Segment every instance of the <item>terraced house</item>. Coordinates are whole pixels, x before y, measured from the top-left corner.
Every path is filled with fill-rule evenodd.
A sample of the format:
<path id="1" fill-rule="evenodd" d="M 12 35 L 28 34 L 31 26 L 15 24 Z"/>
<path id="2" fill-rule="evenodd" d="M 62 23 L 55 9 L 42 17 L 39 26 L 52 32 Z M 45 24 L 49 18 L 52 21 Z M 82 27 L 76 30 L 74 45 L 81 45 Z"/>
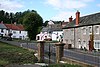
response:
<path id="1" fill-rule="evenodd" d="M 67 47 L 70 46 L 71 48 L 86 49 L 92 51 L 94 49 L 98 49 L 96 50 L 100 49 L 100 13 L 97 13 L 81 17 L 80 18 L 80 13 L 78 10 L 76 13 L 76 19 L 75 17 L 74 21 L 72 17 L 69 18 L 69 23 L 67 23 L 67 24 L 63 29 L 64 35 L 63 42 L 66 43 Z"/>
<path id="2" fill-rule="evenodd" d="M 27 34 L 28 35 L 27 31 L 25 31 L 23 25 L 19 24 L 8 24 L 0 23 L 0 36 L 3 37 L 8 37 L 11 32 L 12 36 L 11 37 L 16 39 L 20 39 L 24 40 L 28 38 Z"/>

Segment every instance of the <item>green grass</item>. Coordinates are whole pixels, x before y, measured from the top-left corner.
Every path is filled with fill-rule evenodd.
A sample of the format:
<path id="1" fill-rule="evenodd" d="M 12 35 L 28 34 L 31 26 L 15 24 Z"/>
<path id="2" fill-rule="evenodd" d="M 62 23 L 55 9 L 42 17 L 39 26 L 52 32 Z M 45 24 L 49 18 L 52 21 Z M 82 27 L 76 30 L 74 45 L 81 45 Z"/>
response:
<path id="1" fill-rule="evenodd" d="M 26 49 L 19 47 L 15 46 L 5 43 L 0 42 L 0 67 L 7 66 L 5 65 L 12 64 L 25 64 L 29 63 L 34 64 L 37 60 L 38 59 L 34 56 L 34 52 L 33 51 L 29 51 Z"/>
<path id="2" fill-rule="evenodd" d="M 78 65 L 66 64 L 52 64 L 48 66 L 41 66 L 44 67 L 82 67 Z"/>

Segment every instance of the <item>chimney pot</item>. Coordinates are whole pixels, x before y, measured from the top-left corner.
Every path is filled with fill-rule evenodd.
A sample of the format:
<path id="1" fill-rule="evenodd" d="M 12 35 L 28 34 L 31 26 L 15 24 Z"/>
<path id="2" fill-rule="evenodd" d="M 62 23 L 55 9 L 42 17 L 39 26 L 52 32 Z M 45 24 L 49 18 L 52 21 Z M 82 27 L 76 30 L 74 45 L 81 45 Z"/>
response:
<path id="1" fill-rule="evenodd" d="M 73 19 L 72 16 L 69 18 L 69 22 L 72 22 Z"/>

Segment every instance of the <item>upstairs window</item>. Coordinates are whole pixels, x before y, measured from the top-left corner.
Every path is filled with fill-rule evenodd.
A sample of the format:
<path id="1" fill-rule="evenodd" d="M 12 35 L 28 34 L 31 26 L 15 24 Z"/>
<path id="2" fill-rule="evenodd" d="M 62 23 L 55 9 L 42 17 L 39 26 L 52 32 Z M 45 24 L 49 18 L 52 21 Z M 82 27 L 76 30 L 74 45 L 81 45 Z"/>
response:
<path id="1" fill-rule="evenodd" d="M 96 26 L 95 29 L 95 33 L 98 34 L 99 34 L 99 26 Z"/>
<path id="2" fill-rule="evenodd" d="M 21 34 L 21 31 L 18 32 Z"/>
<path id="3" fill-rule="evenodd" d="M 2 28 L 1 31 L 2 32 L 4 32 Z"/>
<path id="4" fill-rule="evenodd" d="M 71 29 L 71 34 L 74 35 L 74 31 L 75 30 Z"/>
<path id="5" fill-rule="evenodd" d="M 86 34 L 86 28 L 83 28 L 83 34 Z"/>
<path id="6" fill-rule="evenodd" d="M 89 34 L 92 34 L 92 27 L 89 27 Z"/>

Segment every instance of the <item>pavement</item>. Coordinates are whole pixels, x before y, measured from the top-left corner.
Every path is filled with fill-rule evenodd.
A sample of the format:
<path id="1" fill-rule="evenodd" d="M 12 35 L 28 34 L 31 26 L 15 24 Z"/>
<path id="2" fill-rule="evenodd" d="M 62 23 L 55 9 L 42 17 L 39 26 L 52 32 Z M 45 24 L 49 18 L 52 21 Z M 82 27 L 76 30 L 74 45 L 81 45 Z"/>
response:
<path id="1" fill-rule="evenodd" d="M 96 51 L 92 50 L 94 51 L 88 51 L 87 49 L 87 51 L 79 49 L 67 49 L 67 50 L 75 52 L 81 53 L 93 56 L 98 56 L 96 57 L 100 56 L 100 51 Z M 66 50 L 66 49 L 65 48 L 65 50 Z"/>

